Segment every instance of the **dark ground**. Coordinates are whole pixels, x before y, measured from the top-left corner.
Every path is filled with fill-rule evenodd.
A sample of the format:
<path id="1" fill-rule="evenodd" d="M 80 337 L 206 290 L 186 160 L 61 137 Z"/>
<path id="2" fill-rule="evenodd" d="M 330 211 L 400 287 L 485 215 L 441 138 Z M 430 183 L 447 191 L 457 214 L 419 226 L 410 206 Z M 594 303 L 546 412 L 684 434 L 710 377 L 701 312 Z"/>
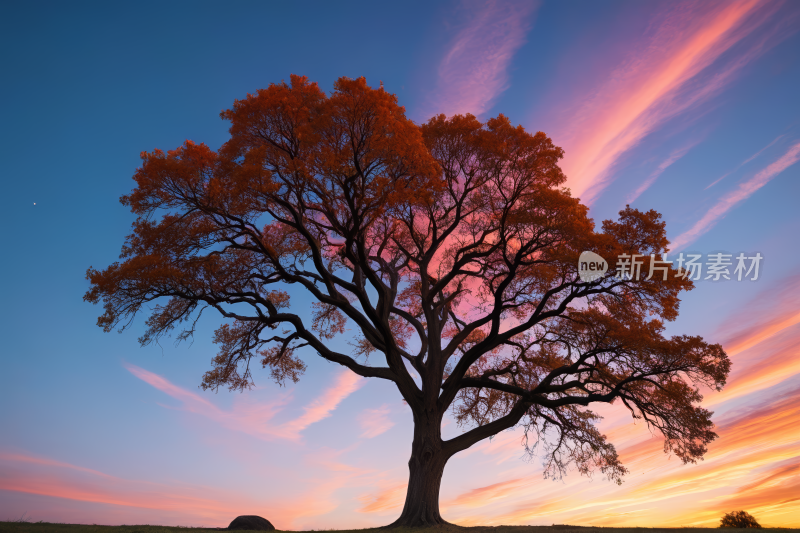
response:
<path id="1" fill-rule="evenodd" d="M 714 528 L 632 528 L 586 527 L 562 525 L 552 526 L 523 526 L 469 527 L 447 526 L 428 528 L 399 528 L 388 531 L 379 529 L 341 530 L 325 530 L 340 533 L 646 533 L 711 533 Z M 132 525 L 114 526 L 21 522 L 0 522 L 0 533 L 188 533 L 187 529 L 198 533 L 219 531 L 219 528 L 195 528 L 146 525 Z M 753 529 L 725 529 L 723 533 L 754 533 Z M 780 528 L 764 528 L 774 532 L 800 532 L 800 529 Z"/>

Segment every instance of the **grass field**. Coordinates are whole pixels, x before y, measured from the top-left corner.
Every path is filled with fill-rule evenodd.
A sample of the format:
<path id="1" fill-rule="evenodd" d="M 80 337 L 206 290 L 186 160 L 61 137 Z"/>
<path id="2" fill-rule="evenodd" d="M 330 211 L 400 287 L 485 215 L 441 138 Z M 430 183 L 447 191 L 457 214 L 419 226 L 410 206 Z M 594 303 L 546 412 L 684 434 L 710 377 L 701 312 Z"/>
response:
<path id="1" fill-rule="evenodd" d="M 390 533 L 445 533 L 450 531 L 468 533 L 643 533 L 643 529 L 650 533 L 676 533 L 676 529 L 683 533 L 710 533 L 713 528 L 632 528 L 586 527 L 562 525 L 552 526 L 517 526 L 471 527 L 445 526 L 441 527 L 412 529 L 394 529 Z M 216 531 L 221 529 L 190 528 L 149 525 L 130 525 L 114 526 L 67 524 L 16 521 L 14 522 L 0 522 L 0 533 L 187 533 L 187 528 L 198 533 Z M 380 529 L 361 529 L 359 530 L 325 530 L 339 533 L 385 533 Z M 798 532 L 800 529 L 778 528 L 766 528 L 773 532 Z M 753 529 L 725 529 L 724 533 L 748 532 L 753 533 Z M 307 532 L 292 532 L 296 533 L 309 533 Z"/>

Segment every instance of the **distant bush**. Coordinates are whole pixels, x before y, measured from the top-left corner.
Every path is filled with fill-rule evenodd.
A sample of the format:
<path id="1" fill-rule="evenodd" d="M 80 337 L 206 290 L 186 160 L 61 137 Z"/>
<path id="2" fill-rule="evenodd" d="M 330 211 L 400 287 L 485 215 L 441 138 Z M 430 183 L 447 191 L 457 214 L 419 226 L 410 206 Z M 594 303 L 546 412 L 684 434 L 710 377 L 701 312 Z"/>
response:
<path id="1" fill-rule="evenodd" d="M 719 528 L 763 528 L 752 515 L 744 511 L 733 511 L 735 512 L 728 513 L 723 516 L 720 523 Z"/>

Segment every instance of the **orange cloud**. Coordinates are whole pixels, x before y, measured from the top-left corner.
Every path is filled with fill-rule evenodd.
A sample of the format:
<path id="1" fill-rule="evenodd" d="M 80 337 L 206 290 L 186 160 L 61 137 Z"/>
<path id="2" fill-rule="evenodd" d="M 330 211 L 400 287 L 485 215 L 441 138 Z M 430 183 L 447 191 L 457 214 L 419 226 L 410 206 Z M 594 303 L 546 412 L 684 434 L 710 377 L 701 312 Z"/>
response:
<path id="1" fill-rule="evenodd" d="M 108 487 L 98 488 L 81 486 L 80 482 L 73 480 L 66 481 L 52 478 L 26 475 L 15 478 L 3 478 L 0 482 L 0 490 L 6 490 L 73 500 L 160 510 L 171 510 L 180 509 L 188 513 L 195 513 L 200 518 L 221 520 L 235 512 L 235 505 L 225 506 L 214 500 L 178 495 L 167 492 L 158 492 L 136 493 L 109 491 Z"/>
<path id="2" fill-rule="evenodd" d="M 787 445 L 800 446 L 800 388 L 788 393 L 784 393 L 781 398 L 755 409 L 751 409 L 719 423 L 718 433 L 720 436 L 719 441 L 711 449 L 712 456 L 736 452 L 747 453 L 754 449 L 760 449 Z"/>
<path id="3" fill-rule="evenodd" d="M 287 494 L 285 486 L 280 488 L 280 493 L 265 494 L 259 491 L 191 485 L 180 483 L 161 483 L 120 478 L 95 470 L 47 458 L 19 453 L 0 453 L 0 490 L 111 506 L 92 508 L 91 521 L 112 524 L 126 523 L 145 517 L 149 520 L 197 526 L 225 526 L 245 509 L 268 518 L 280 529 L 294 527 L 310 518 L 330 513 L 340 505 L 338 496 L 344 486 L 376 483 L 373 471 L 341 463 L 336 458 L 347 450 L 335 451 L 323 448 L 306 458 L 313 473 L 307 485 L 309 489 L 299 494 Z M 51 512 L 47 519 L 62 521 L 59 511 Z M 319 522 L 314 522 L 313 527 L 319 527 Z"/>
<path id="4" fill-rule="evenodd" d="M 579 476 L 570 476 L 557 484 L 517 478 L 464 493 L 455 499 L 469 505 L 447 507 L 449 519 L 461 525 L 475 525 L 569 523 L 584 525 L 675 527 L 684 525 L 715 526 L 724 511 L 742 508 L 757 510 L 762 524 L 785 527 L 798 527 L 796 510 L 797 500 L 792 494 L 798 480 L 795 465 L 800 454 L 800 388 L 769 399 L 758 406 L 732 413 L 717 422 L 719 438 L 711 444 L 705 460 L 695 465 L 685 465 L 663 454 L 663 440 L 645 434 L 639 442 L 619 450 L 623 461 L 632 471 L 620 487 L 601 480 L 589 482 Z"/>
<path id="5" fill-rule="evenodd" d="M 738 311 L 727 317 L 723 324 L 715 333 L 723 337 L 722 344 L 729 356 L 735 356 L 755 346 L 785 329 L 793 326 L 800 321 L 797 315 L 800 311 L 800 275 L 792 275 L 780 280 L 776 283 L 764 289 Z"/>
<path id="6" fill-rule="evenodd" d="M 690 497 L 689 507 L 669 516 L 662 510 L 676 506 L 656 505 L 663 515 L 659 525 L 664 526 L 686 525 L 713 526 L 719 520 L 723 509 L 727 512 L 734 509 L 719 503 L 733 500 L 730 490 L 737 490 L 737 494 L 750 494 L 752 504 L 755 500 L 753 489 L 753 478 L 763 477 L 761 473 L 764 469 L 774 468 L 774 464 L 794 460 L 800 453 L 797 428 L 800 421 L 800 410 L 796 406 L 800 394 L 797 390 L 786 399 L 742 415 L 719 426 L 719 440 L 712 444 L 704 462 L 696 465 L 665 468 L 663 459 L 651 461 L 663 464 L 648 476 L 648 481 L 637 485 L 620 498 L 594 500 L 590 505 L 602 503 L 604 510 L 626 508 L 637 505 L 651 505 L 655 502 Z M 786 511 L 785 505 L 796 505 L 781 498 L 769 500 L 769 496 L 774 492 L 762 492 L 759 501 L 769 503 L 776 512 L 763 516 L 773 525 L 789 526 L 797 524 Z"/>
<path id="7" fill-rule="evenodd" d="M 442 508 L 459 507 L 480 507 L 488 503 L 508 496 L 512 494 L 518 494 L 522 488 L 533 483 L 531 479 L 517 478 L 477 488 L 461 494 L 455 498 L 442 504 Z"/>
<path id="8" fill-rule="evenodd" d="M 304 413 L 296 419 L 282 424 L 270 424 L 270 420 L 279 412 L 288 399 L 288 396 L 271 403 L 261 404 L 244 401 L 237 402 L 232 410 L 228 411 L 223 410 L 197 394 L 178 387 L 163 377 L 128 363 L 125 367 L 138 378 L 182 402 L 182 410 L 199 414 L 221 424 L 225 427 L 267 440 L 278 438 L 298 441 L 301 437 L 300 433 L 310 425 L 328 417 L 341 401 L 363 385 L 363 378 L 347 370 L 339 371 L 332 385 L 319 397 L 304 408 Z"/>
<path id="9" fill-rule="evenodd" d="M 751 352 L 757 354 L 757 358 L 753 360 L 745 360 L 738 361 L 734 358 L 733 370 L 728 384 L 722 392 L 709 394 L 703 405 L 711 406 L 762 390 L 782 382 L 800 373 L 800 359 L 797 347 L 800 342 L 800 327 L 794 327 L 781 329 L 776 331 L 763 342 L 742 356 L 747 355 Z"/>
<path id="10" fill-rule="evenodd" d="M 775 519 L 784 519 L 791 523 L 798 524 L 793 518 L 800 515 L 800 460 L 794 459 L 787 463 L 779 464 L 753 483 L 744 486 L 737 490 L 735 495 L 722 499 L 717 505 L 715 515 L 721 516 L 725 512 L 733 510 L 748 509 L 763 525 L 772 526 Z"/>
<path id="11" fill-rule="evenodd" d="M 455 457 L 464 458 L 475 453 L 480 452 L 485 455 L 503 455 L 499 462 L 506 460 L 509 452 L 516 453 L 518 458 L 523 452 L 522 435 L 516 431 L 505 431 L 496 435 L 490 439 L 483 440 L 469 448 L 458 453 Z"/>
<path id="12" fill-rule="evenodd" d="M 800 331 L 797 327 L 800 322 L 800 275 L 793 275 L 783 279 L 762 291 L 737 312 L 726 318 L 725 323 L 716 331 L 716 336 L 722 337 L 722 345 L 733 361 L 733 371 L 723 392 L 709 395 L 705 405 L 714 405 L 776 384 L 800 372 L 800 360 L 796 355 L 796 347 L 800 338 Z"/>
<path id="13" fill-rule="evenodd" d="M 0 464 L 3 474 L 0 478 L 0 490 L 11 491 L 77 501 L 92 502 L 117 506 L 176 512 L 195 522 L 199 520 L 220 524 L 227 523 L 240 506 L 239 500 L 247 501 L 249 505 L 257 505 L 243 495 L 238 495 L 205 487 L 169 486 L 157 483 L 128 480 L 108 475 L 98 471 L 45 458 L 20 454 L 1 453 Z M 20 470 L 19 463 L 27 463 L 46 468 Z M 69 474 L 63 471 L 68 470 L 79 474 Z M 253 508 L 264 509 L 262 505 Z"/>
<path id="14" fill-rule="evenodd" d="M 723 512 L 743 508 L 756 512 L 761 523 L 778 527 L 797 527 L 797 499 L 791 495 L 797 484 L 796 470 L 787 466 L 795 464 L 800 453 L 800 389 L 777 392 L 772 389 L 762 394 L 761 404 L 716 418 L 718 439 L 710 445 L 704 461 L 687 465 L 663 453 L 663 438 L 649 432 L 643 424 L 624 423 L 628 414 L 622 409 L 608 406 L 601 410 L 611 425 L 605 432 L 618 447 L 623 462 L 631 471 L 622 486 L 618 487 L 601 479 L 590 482 L 574 473 L 558 483 L 519 478 L 466 492 L 445 504 L 449 520 L 462 525 L 536 524 L 569 523 L 583 525 L 676 527 L 683 526 L 716 527 Z M 758 295 L 760 301 L 727 322 L 726 331 L 730 340 L 761 337 L 764 329 L 779 324 L 780 313 L 794 308 L 793 286 L 800 283 L 799 277 L 788 279 Z M 791 360 L 796 358 L 796 331 L 785 329 L 759 345 L 759 354 L 753 361 L 763 361 L 764 373 L 770 373 L 775 367 L 783 380 L 790 375 Z M 510 445 L 519 446 L 519 436 L 509 431 L 503 446 L 496 448 L 478 447 L 483 453 L 511 456 Z M 738 332 L 747 314 L 759 314 L 762 307 L 773 311 L 760 317 L 762 323 L 750 331 Z M 732 380 L 745 382 L 759 372 L 742 366 L 742 376 Z M 774 350 L 765 356 L 766 347 Z M 738 356 L 747 357 L 749 352 L 743 352 Z"/>
<path id="15" fill-rule="evenodd" d="M 360 437 L 371 438 L 378 436 L 394 426 L 394 422 L 391 421 L 388 416 L 390 412 L 388 406 L 384 404 L 379 409 L 366 409 L 359 417 L 359 422 L 363 431 Z"/>
<path id="16" fill-rule="evenodd" d="M 800 276 L 792 276 L 766 288 L 738 312 L 727 318 L 716 336 L 734 359 L 734 371 L 724 392 L 710 395 L 704 406 L 718 405 L 761 389 L 762 404 L 715 418 L 719 439 L 711 443 L 705 460 L 695 465 L 682 465 L 678 459 L 664 455 L 662 438 L 649 432 L 644 424 L 631 424 L 628 413 L 618 406 L 602 406 L 597 411 L 606 417 L 600 427 L 617 446 L 624 464 L 632 471 L 622 486 L 617 487 L 603 481 L 588 483 L 585 478 L 573 474 L 558 484 L 531 482 L 524 487 L 517 476 L 510 482 L 494 484 L 467 492 L 445 503 L 448 519 L 461 525 L 489 525 L 563 522 L 585 525 L 634 526 L 644 523 L 655 526 L 672 527 L 688 525 L 715 527 L 723 513 L 740 507 L 758 511 L 761 523 L 773 526 L 798 527 L 796 501 L 793 497 L 781 497 L 781 491 L 795 490 L 794 469 L 778 474 L 777 465 L 788 464 L 800 455 L 800 389 L 778 392 L 770 387 L 800 373 L 796 347 L 800 332 L 791 318 L 800 311 Z M 497 463 L 520 457 L 519 432 L 504 432 L 499 442 L 482 442 L 463 454 L 481 453 L 499 457 Z"/>
<path id="17" fill-rule="evenodd" d="M 449 116 L 468 113 L 479 115 L 487 111 L 498 97 L 508 86 L 508 68 L 515 53 L 525 42 L 525 36 L 530 26 L 530 19 L 538 4 L 532 1 L 503 2 L 489 1 L 482 8 L 476 10 L 469 23 L 460 30 L 448 48 L 438 68 L 438 88 L 430 107 L 435 113 L 443 113 Z"/>
<path id="18" fill-rule="evenodd" d="M 746 181 L 741 183 L 736 189 L 726 194 L 698 221 L 688 230 L 680 235 L 672 241 L 672 250 L 678 250 L 683 248 L 711 229 L 731 208 L 745 200 L 779 174 L 800 160 L 800 141 L 789 148 L 787 152 L 777 160 Z"/>
<path id="19" fill-rule="evenodd" d="M 777 316 L 767 323 L 750 328 L 745 332 L 737 336 L 735 340 L 730 343 L 726 350 L 729 355 L 735 355 L 751 348 L 772 337 L 778 333 L 799 323 L 800 323 L 800 311 L 784 317 Z"/>
<path id="20" fill-rule="evenodd" d="M 710 5 L 701 3 L 675 5 L 658 15 L 658 29 L 649 38 L 649 42 L 632 43 L 632 49 L 637 50 L 628 60 L 609 76 L 572 116 L 564 121 L 572 130 L 556 132 L 554 137 L 567 151 L 562 167 L 569 178 L 568 185 L 576 196 L 589 205 L 607 184 L 610 172 L 620 157 L 666 120 L 686 110 L 719 91 L 730 82 L 743 66 L 768 47 L 768 39 L 761 40 L 748 52 L 715 73 L 714 77 L 702 84 L 689 82 L 713 63 L 725 52 L 753 32 L 777 6 L 758 0 L 741 1 Z M 763 8 L 762 17 L 752 17 Z"/>
<path id="21" fill-rule="evenodd" d="M 711 444 L 703 462 L 694 466 L 683 466 L 661 474 L 638 486 L 637 491 L 650 497 L 656 492 L 673 490 L 679 487 L 684 491 L 692 489 L 703 491 L 711 489 L 710 484 L 727 487 L 733 478 L 739 478 L 743 474 L 748 474 L 757 467 L 763 467 L 792 456 L 800 451 L 800 388 L 757 407 L 734 413 L 717 422 L 718 439 Z M 664 466 L 663 443 L 662 438 L 651 438 L 619 451 L 624 463 L 634 471 L 640 471 L 647 468 Z"/>
<path id="22" fill-rule="evenodd" d="M 359 499 L 363 505 L 356 511 L 362 513 L 376 513 L 381 514 L 398 511 L 403 507 L 405 499 L 407 487 L 407 483 L 403 483 L 390 486 L 379 491 L 376 495 L 370 494 L 362 495 Z"/>
<path id="23" fill-rule="evenodd" d="M 706 461 L 696 465 L 681 465 L 666 460 L 662 453 L 638 464 L 637 472 L 649 463 L 652 468 L 640 477 L 631 476 L 621 488 L 606 484 L 591 486 L 583 480 L 569 479 L 563 488 L 549 489 L 543 484 L 530 491 L 520 491 L 528 497 L 511 511 L 489 514 L 490 504 L 481 508 L 481 515 L 464 517 L 456 521 L 460 524 L 512 524 L 565 522 L 583 525 L 612 525 L 618 527 L 647 524 L 653 527 L 671 527 L 683 525 L 715 526 L 721 515 L 720 509 L 732 510 L 731 503 L 764 503 L 762 523 L 785 527 L 798 525 L 790 512 L 796 504 L 791 497 L 769 499 L 779 493 L 778 489 L 738 491 L 731 497 L 731 491 L 751 484 L 754 476 L 758 479 L 766 476 L 758 473 L 772 467 L 776 462 L 796 460 L 800 447 L 797 441 L 798 412 L 788 413 L 788 422 L 775 425 L 776 416 L 787 416 L 786 409 L 790 402 L 797 402 L 796 394 L 790 401 L 761 413 L 752 414 L 725 427 L 720 439 L 722 446 L 713 445 Z M 759 486 L 792 488 L 797 480 L 790 477 L 794 471 L 787 471 L 779 478 L 773 478 Z M 733 434 L 744 434 L 746 442 L 729 439 Z M 660 452 L 660 442 L 650 442 L 647 447 Z M 754 427 L 760 428 L 753 437 L 747 441 L 747 433 Z M 742 493 L 750 494 L 750 500 L 736 500 Z M 627 461 L 629 455 L 626 449 L 623 454 Z"/>

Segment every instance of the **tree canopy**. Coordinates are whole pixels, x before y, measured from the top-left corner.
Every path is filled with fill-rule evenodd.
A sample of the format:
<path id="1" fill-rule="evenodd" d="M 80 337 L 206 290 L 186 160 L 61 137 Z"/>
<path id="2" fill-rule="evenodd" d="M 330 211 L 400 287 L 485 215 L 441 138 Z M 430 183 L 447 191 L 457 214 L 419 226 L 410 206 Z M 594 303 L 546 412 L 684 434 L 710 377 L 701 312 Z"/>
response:
<path id="1" fill-rule="evenodd" d="M 722 517 L 719 528 L 763 528 L 754 517 L 745 511 L 734 511 L 730 513 L 727 513 Z"/>
<path id="2" fill-rule="evenodd" d="M 252 360 L 269 370 L 275 382 L 297 381 L 306 366 L 302 359 L 315 354 L 364 376 L 393 382 L 413 412 L 415 425 L 407 500 L 397 526 L 443 523 L 438 510 L 439 483 L 448 457 L 496 433 L 521 424 L 546 456 L 546 474 L 559 477 L 571 463 L 583 474 L 598 469 L 617 482 L 626 472 L 612 444 L 594 426 L 598 419 L 588 404 L 616 402 L 664 436 L 664 449 L 689 463 L 701 458 L 715 436 L 710 412 L 701 407 L 700 385 L 721 389 L 731 364 L 721 347 L 694 336 L 664 336 L 665 323 L 678 317 L 679 292 L 692 289 L 692 282 L 673 268 L 650 279 L 626 279 L 611 271 L 589 282 L 578 276 L 578 256 L 588 250 L 607 258 L 638 254 L 646 257 L 644 268 L 668 250 L 665 225 L 658 213 L 627 208 L 597 229 L 585 206 L 564 187 L 566 179 L 558 164 L 564 153 L 542 132 L 531 134 L 502 115 L 482 122 L 472 115 L 436 116 L 420 126 L 408 119 L 395 96 L 360 79 L 340 78 L 329 96 L 304 77 L 291 76 L 291 83 L 273 84 L 236 102 L 220 116 L 231 123 L 229 140 L 217 150 L 189 141 L 173 151 L 142 152 L 134 191 L 120 199 L 137 217 L 118 262 L 102 270 L 88 269 L 88 301 L 105 305 L 97 324 L 107 330 L 127 327 L 136 313 L 150 310 L 142 345 L 172 333 L 187 339 L 204 309 L 214 309 L 228 320 L 213 336 L 220 350 L 202 381 L 203 388 L 242 390 L 253 384 Z M 449 410 L 466 430 L 450 440 L 441 439 L 441 418 Z M 305 290 L 315 301 L 310 318 L 292 306 L 291 295 Z M 356 330 L 346 354 L 331 347 L 330 339 L 347 333 L 346 323 Z"/>

